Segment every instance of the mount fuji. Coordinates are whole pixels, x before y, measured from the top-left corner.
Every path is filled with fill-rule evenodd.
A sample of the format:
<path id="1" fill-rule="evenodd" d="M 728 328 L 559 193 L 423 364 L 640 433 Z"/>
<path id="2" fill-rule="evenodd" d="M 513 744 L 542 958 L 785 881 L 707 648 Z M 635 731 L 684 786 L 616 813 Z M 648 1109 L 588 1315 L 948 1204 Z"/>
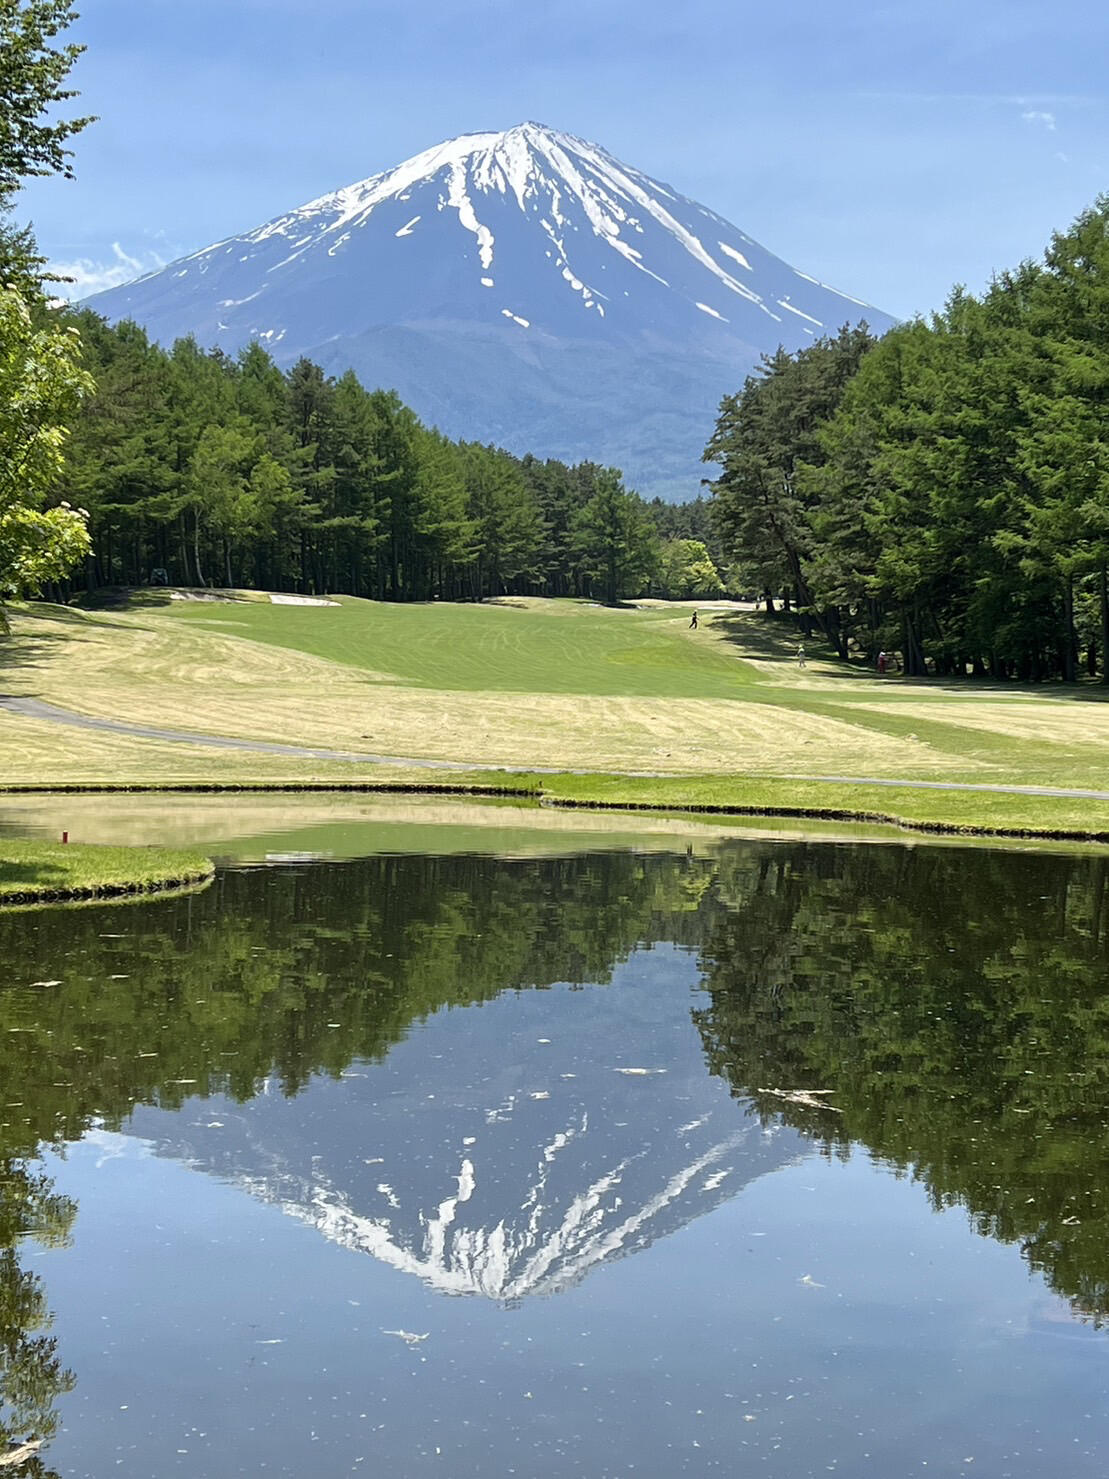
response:
<path id="1" fill-rule="evenodd" d="M 801 347 L 851 321 L 881 333 L 894 323 L 888 315 L 789 266 L 720 216 L 582 139 L 527 122 L 506 132 L 469 134 L 439 145 L 390 170 L 320 198 L 246 233 L 217 243 L 131 283 L 96 295 L 84 304 L 114 322 L 132 318 L 164 345 L 186 334 L 231 353 L 256 338 L 285 366 L 306 355 L 334 374 L 353 368 L 366 386 L 395 388 L 423 419 L 453 437 L 497 443 L 515 452 L 616 464 L 639 491 L 677 499 L 695 494 L 703 469 L 699 459 L 722 396 L 738 389 L 763 352 Z"/>

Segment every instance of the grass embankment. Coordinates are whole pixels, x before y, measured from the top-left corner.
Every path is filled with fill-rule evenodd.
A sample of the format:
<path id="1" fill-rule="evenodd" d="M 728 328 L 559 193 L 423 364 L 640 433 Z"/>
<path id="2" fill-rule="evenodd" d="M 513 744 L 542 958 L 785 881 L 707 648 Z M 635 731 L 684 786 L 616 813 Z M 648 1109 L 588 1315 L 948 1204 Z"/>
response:
<path id="1" fill-rule="evenodd" d="M 329 607 L 178 603 L 158 598 L 112 611 L 25 607 L 0 661 L 2 691 L 133 724 L 344 752 L 452 762 L 451 771 L 235 751 L 86 730 L 0 712 L 0 780 L 9 785 L 475 787 L 565 802 L 894 818 L 925 827 L 1109 835 L 1109 802 L 840 783 L 831 777 L 1109 790 L 1109 707 L 1099 690 L 1027 689 L 968 682 L 909 682 L 838 664 L 810 641 L 808 669 L 797 669 L 795 632 L 746 611 L 703 609 L 699 631 L 688 630 L 688 608 L 667 605 L 615 612 L 577 602 L 526 601 L 467 606 L 387 606 L 344 598 Z"/>
<path id="2" fill-rule="evenodd" d="M 155 892 L 198 884 L 210 879 L 214 870 L 211 861 L 199 851 L 150 847 L 90 846 L 17 841 L 3 837 L 0 841 L 0 907 L 38 902 L 102 898 Z"/>
<path id="3" fill-rule="evenodd" d="M 554 805 L 635 810 L 640 809 L 738 816 L 760 816 L 891 825 L 925 833 L 970 834 L 1109 842 L 1109 803 L 1077 799 L 960 791 L 917 790 L 909 787 L 852 785 L 740 776 L 635 778 L 573 775 L 542 779 L 541 798 Z"/>

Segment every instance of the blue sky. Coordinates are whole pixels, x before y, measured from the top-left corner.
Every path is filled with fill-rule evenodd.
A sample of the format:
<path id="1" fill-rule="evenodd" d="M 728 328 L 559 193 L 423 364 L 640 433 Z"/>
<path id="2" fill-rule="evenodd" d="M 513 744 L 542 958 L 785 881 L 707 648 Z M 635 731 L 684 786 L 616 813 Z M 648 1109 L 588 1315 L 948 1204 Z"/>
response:
<path id="1" fill-rule="evenodd" d="M 1049 237 L 1109 186 L 1109 9 L 1087 0 L 904 0 L 900 3 L 720 0 L 424 0 L 78 0 L 84 12 L 72 35 L 89 46 L 73 75 L 86 108 L 102 118 L 76 142 L 78 182 L 36 181 L 23 194 L 22 213 L 32 216 L 42 249 L 92 290 L 256 224 L 339 185 L 373 174 L 448 136 L 535 119 L 597 141 L 619 157 L 712 208 L 799 268 L 901 316 L 938 306 L 954 281 L 979 289 L 994 271 L 1040 252 Z"/>

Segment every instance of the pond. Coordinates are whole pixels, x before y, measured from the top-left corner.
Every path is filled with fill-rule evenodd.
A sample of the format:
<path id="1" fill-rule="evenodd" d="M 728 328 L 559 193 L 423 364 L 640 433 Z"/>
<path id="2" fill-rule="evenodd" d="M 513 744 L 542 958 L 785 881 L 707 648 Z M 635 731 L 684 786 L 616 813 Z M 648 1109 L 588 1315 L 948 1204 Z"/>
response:
<path id="1" fill-rule="evenodd" d="M 228 862 L 205 893 L 163 901 L 0 915 L 0 1441 L 48 1440 L 17 1474 L 213 1479 L 244 1475 L 637 1476 L 1103 1476 L 1109 1463 L 1109 1331 L 1109 904 L 1105 855 L 672 835 L 605 851 L 557 838 L 513 857 L 445 845 L 324 861 Z"/>

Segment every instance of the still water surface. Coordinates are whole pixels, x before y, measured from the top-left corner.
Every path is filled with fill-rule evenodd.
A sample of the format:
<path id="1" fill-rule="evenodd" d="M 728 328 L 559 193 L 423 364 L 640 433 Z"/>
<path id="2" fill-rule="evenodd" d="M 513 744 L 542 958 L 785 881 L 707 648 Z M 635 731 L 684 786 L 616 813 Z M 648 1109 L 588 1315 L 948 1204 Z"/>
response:
<path id="1" fill-rule="evenodd" d="M 1109 1332 L 1109 913 L 1105 857 L 750 840 L 676 854 L 623 851 L 530 859 L 417 854 L 222 871 L 210 891 L 187 899 L 0 917 L 0 1438 L 53 1434 L 26 1474 L 212 1479 L 244 1475 L 632 1476 L 1103 1476 L 1109 1465 Z"/>

